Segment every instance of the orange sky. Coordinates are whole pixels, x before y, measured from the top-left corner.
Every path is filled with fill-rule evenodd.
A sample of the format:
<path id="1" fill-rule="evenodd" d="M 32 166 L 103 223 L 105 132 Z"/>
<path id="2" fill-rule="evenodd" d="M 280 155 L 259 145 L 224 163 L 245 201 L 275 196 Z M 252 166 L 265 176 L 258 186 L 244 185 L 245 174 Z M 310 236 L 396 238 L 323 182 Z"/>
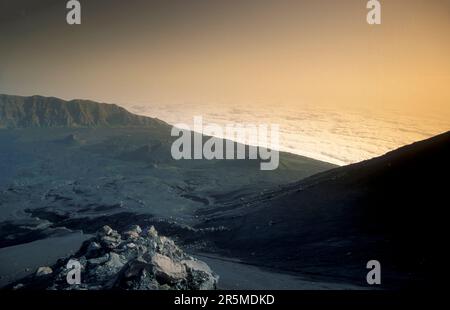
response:
<path id="1" fill-rule="evenodd" d="M 302 104 L 339 107 L 349 106 L 372 110 L 393 109 L 417 114 L 430 113 L 450 116 L 450 1 L 432 1 L 410 0 L 382 1 L 382 26 L 370 26 L 365 22 L 366 9 L 364 0 L 332 1 L 317 0 L 305 1 L 188 1 L 114 1 L 98 0 L 82 1 L 83 14 L 81 27 L 65 25 L 65 1 L 44 0 L 41 7 L 27 6 L 27 1 L 21 0 L 21 5 L 8 5 L 8 1 L 4 1 L 0 18 L 0 93 L 28 95 L 34 94 L 49 95 L 65 98 L 83 98 L 127 104 L 137 103 L 181 105 L 186 102 L 263 106 L 283 105 L 301 108 Z"/>

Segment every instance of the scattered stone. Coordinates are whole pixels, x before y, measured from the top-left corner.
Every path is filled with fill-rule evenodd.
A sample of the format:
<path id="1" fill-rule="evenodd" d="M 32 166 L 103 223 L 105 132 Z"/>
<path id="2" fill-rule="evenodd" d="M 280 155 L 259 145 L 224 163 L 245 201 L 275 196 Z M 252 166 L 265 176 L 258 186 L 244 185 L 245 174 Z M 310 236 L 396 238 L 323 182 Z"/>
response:
<path id="1" fill-rule="evenodd" d="M 120 269 L 125 265 L 125 261 L 124 260 L 119 254 L 111 252 L 110 254 L 109 252 L 109 259 L 106 263 L 107 266 L 114 269 Z"/>
<path id="2" fill-rule="evenodd" d="M 44 267 L 39 267 L 37 270 L 35 275 L 38 277 L 49 275 L 53 273 L 53 272 L 52 268 L 46 266 Z"/>
<path id="3" fill-rule="evenodd" d="M 171 258 L 172 259 L 179 260 L 183 259 L 185 255 L 183 251 L 177 246 L 175 244 L 172 239 L 162 236 L 158 238 L 157 237 L 156 245 L 157 243 L 157 248 L 158 252 Z"/>
<path id="4" fill-rule="evenodd" d="M 130 231 L 133 231 L 139 234 L 143 233 L 142 232 L 142 230 L 140 226 L 138 225 L 133 225 L 130 227 Z"/>
<path id="5" fill-rule="evenodd" d="M 131 242 L 132 243 L 128 243 L 127 246 L 128 248 L 132 249 L 136 248 L 136 244 Z"/>
<path id="6" fill-rule="evenodd" d="M 75 256 L 58 260 L 57 264 L 51 267 L 40 267 L 34 276 L 27 277 L 10 286 L 11 289 L 44 287 L 53 290 L 94 290 L 115 289 L 138 290 L 188 290 L 215 289 L 218 281 L 218 276 L 214 274 L 207 264 L 188 255 L 170 239 L 160 235 L 152 225 L 144 234 L 139 226 L 133 225 L 122 235 L 108 226 L 102 227 L 92 239 L 85 242 Z M 68 285 L 66 278 L 70 270 L 66 267 L 69 260 L 75 260 L 79 262 L 82 269 L 82 284 Z M 40 277 L 39 281 L 36 276 Z"/>
<path id="7" fill-rule="evenodd" d="M 124 236 L 128 239 L 130 239 L 134 240 L 139 238 L 142 231 L 142 229 L 137 225 L 132 225 L 128 231 L 124 232 Z"/>
<path id="8" fill-rule="evenodd" d="M 99 265 L 107 262 L 109 259 L 110 254 L 106 253 L 104 256 L 96 258 L 89 259 L 88 262 L 91 265 Z"/>
<path id="9" fill-rule="evenodd" d="M 158 234 L 154 226 L 153 225 L 148 229 L 147 233 L 148 237 L 153 238 L 151 239 L 156 239 L 158 236 Z"/>
<path id="10" fill-rule="evenodd" d="M 121 235 L 119 233 L 108 226 L 104 226 L 97 234 L 99 239 L 100 244 L 109 249 L 113 249 L 119 246 L 122 241 L 121 239 Z"/>
<path id="11" fill-rule="evenodd" d="M 113 229 L 110 227 L 106 225 L 102 227 L 103 228 L 99 230 L 98 235 L 103 236 L 107 236 L 112 234 L 113 233 Z"/>

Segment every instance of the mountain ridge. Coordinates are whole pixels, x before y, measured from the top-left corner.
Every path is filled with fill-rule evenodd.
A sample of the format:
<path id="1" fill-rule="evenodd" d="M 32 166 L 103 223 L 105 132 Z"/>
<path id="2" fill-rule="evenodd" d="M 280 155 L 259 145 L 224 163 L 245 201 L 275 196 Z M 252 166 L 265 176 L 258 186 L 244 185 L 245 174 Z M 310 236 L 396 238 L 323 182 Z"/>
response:
<path id="1" fill-rule="evenodd" d="M 54 97 L 34 96 L 20 96 L 0 94 L 0 128 L 61 127 L 77 128 L 80 127 L 145 127 L 168 126 L 166 123 L 158 119 L 138 115 L 134 114 L 115 104 L 101 103 L 89 100 L 76 99 L 68 101 Z"/>

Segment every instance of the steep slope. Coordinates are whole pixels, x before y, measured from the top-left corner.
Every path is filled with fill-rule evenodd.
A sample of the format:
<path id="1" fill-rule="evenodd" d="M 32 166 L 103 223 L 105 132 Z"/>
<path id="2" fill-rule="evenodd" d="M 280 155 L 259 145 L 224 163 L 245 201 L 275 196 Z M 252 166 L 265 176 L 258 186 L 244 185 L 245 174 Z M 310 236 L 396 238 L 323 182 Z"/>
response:
<path id="1" fill-rule="evenodd" d="M 65 101 L 57 98 L 37 96 L 27 97 L 4 95 L 0 95 L 0 128 L 49 127 L 152 127 L 166 124 L 156 119 L 135 115 L 116 105 L 112 104 L 98 103 L 86 100 L 79 100 Z"/>
<path id="2" fill-rule="evenodd" d="M 223 225 L 231 230 L 227 234 L 216 238 L 216 245 L 248 260 L 259 264 L 323 276 L 339 277 L 346 281 L 363 284 L 367 273 L 366 264 L 369 260 L 377 259 L 382 263 L 385 287 L 431 286 L 439 281 L 447 221 L 445 212 L 448 207 L 448 178 L 450 171 L 450 132 L 404 147 L 378 158 L 325 172 L 263 195 L 252 197 L 240 197 L 246 201 L 202 212 L 207 225 Z"/>

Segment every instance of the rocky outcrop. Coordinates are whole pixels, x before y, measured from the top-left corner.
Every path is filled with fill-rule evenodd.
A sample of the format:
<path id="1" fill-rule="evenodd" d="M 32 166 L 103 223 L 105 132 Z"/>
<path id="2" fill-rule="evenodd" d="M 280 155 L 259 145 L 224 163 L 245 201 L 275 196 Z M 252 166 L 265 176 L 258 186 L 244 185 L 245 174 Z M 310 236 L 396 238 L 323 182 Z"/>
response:
<path id="1" fill-rule="evenodd" d="M 75 256 L 60 260 L 54 267 L 40 267 L 35 274 L 11 285 L 15 289 L 23 289 L 44 288 L 54 290 L 86 289 L 91 290 L 116 289 L 139 290 L 158 290 L 162 289 L 191 290 L 206 290 L 215 289 L 218 281 L 218 276 L 214 274 L 207 264 L 187 254 L 176 245 L 171 239 L 159 235 L 153 226 L 146 230 L 142 230 L 139 226 L 135 225 L 125 232 L 121 234 L 106 225 L 100 229 L 95 237 L 85 242 Z M 67 277 L 75 261 L 81 268 L 81 284 L 68 284 Z"/>

